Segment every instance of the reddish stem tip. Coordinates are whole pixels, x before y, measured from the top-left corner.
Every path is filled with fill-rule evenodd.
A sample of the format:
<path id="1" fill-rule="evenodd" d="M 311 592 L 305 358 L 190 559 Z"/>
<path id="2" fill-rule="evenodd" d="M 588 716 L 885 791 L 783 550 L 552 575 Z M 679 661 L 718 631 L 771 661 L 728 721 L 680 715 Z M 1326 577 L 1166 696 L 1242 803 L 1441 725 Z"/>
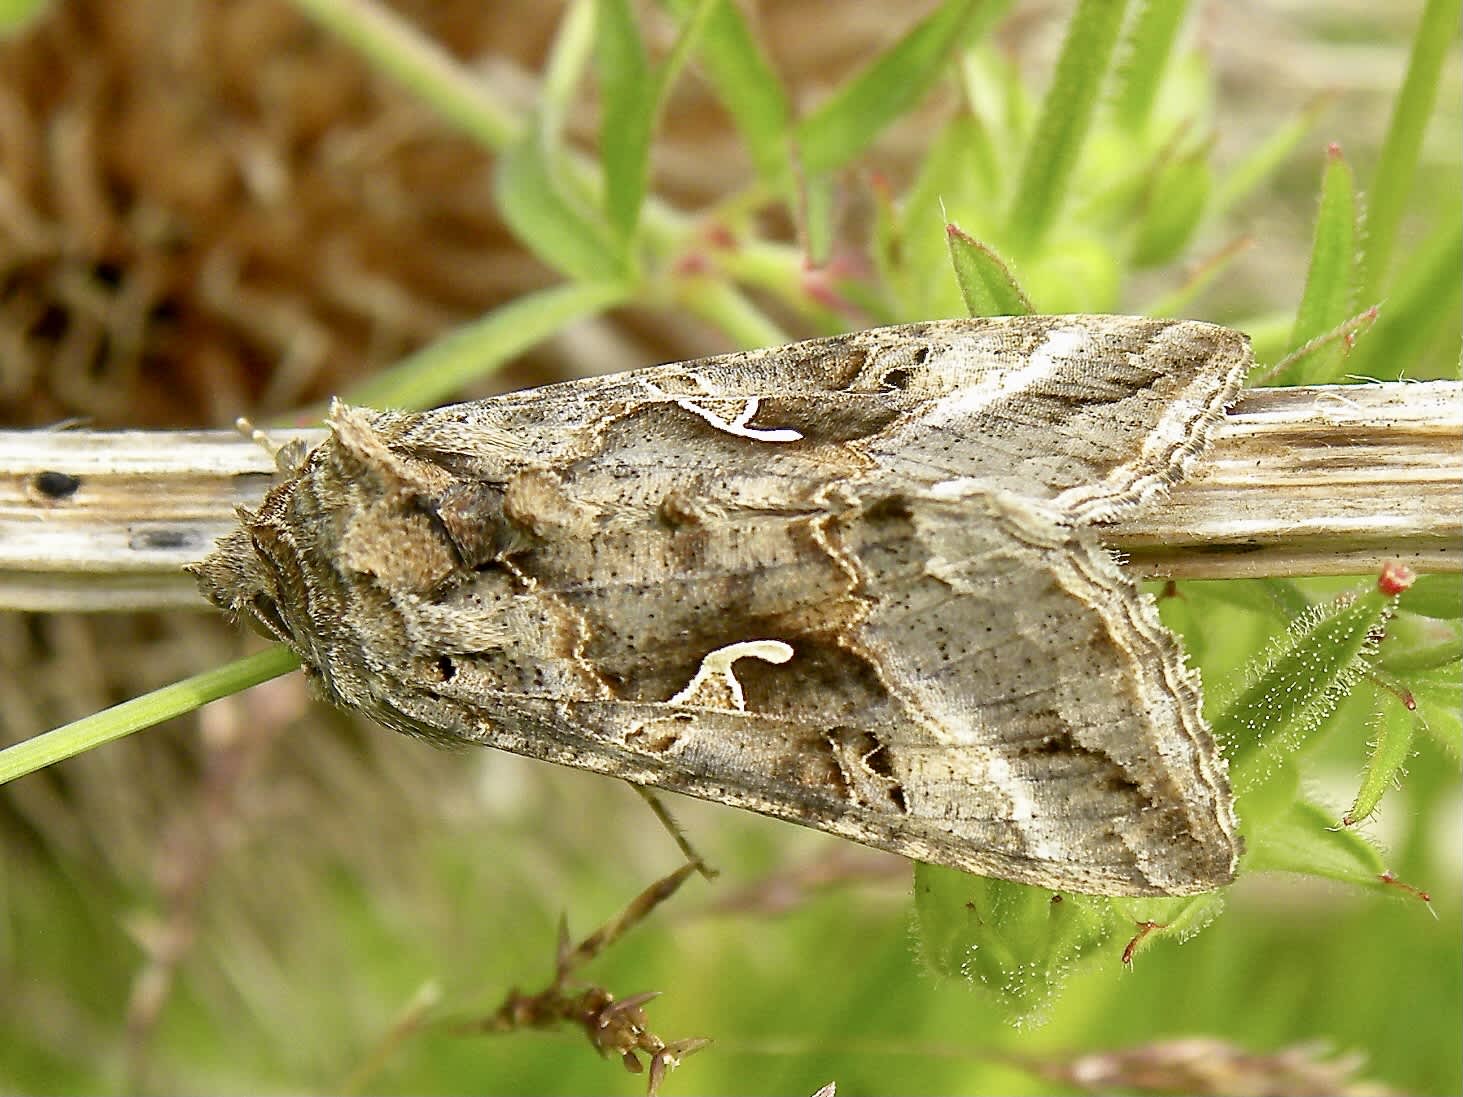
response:
<path id="1" fill-rule="evenodd" d="M 1416 576 L 1412 569 L 1397 561 L 1389 561 L 1383 566 L 1378 579 L 1378 589 L 1385 595 L 1390 597 L 1398 595 L 1412 586 Z"/>

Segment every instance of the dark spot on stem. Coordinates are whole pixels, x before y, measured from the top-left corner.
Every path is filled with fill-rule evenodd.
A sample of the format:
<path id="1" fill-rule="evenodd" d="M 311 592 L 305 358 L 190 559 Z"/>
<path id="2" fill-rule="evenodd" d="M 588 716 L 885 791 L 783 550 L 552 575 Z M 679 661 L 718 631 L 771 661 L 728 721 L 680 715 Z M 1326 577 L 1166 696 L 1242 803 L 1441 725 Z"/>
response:
<path id="1" fill-rule="evenodd" d="M 81 483 L 80 478 L 62 472 L 49 470 L 38 473 L 32 478 L 32 485 L 37 492 L 53 499 L 62 499 L 70 497 L 77 491 Z"/>

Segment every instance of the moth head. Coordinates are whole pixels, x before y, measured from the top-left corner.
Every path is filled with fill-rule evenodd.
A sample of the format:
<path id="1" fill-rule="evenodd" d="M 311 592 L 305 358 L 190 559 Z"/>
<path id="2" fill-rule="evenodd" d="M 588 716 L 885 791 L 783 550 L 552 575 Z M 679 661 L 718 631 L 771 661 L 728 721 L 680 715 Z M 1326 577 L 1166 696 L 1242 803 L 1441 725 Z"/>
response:
<path id="1" fill-rule="evenodd" d="M 279 607 L 273 576 L 260 556 L 246 519 L 245 524 L 218 541 L 213 552 L 201 562 L 188 568 L 196 578 L 204 596 L 233 620 L 243 620 L 267 637 L 289 643 L 295 639 Z"/>

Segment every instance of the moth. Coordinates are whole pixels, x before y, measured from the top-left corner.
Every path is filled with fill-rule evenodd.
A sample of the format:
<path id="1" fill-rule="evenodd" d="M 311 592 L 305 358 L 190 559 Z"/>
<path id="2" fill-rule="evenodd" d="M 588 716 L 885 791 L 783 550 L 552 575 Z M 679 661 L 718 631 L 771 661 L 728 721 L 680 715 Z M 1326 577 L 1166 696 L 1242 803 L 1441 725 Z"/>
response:
<path id="1" fill-rule="evenodd" d="M 319 695 L 409 735 L 486 745 L 774 816 L 916 859 L 1056 890 L 1113 895 L 1180 895 L 1216 888 L 1233 878 L 1239 845 L 1225 763 L 1201 714 L 1200 684 L 1152 606 L 1100 542 L 1103 522 L 1157 498 L 1197 461 L 1252 364 L 1246 337 L 1206 323 L 1105 316 L 1038 316 L 925 322 L 579 380 L 416 414 L 334 406 L 330 433 L 195 570 L 208 599 L 296 650 Z"/>

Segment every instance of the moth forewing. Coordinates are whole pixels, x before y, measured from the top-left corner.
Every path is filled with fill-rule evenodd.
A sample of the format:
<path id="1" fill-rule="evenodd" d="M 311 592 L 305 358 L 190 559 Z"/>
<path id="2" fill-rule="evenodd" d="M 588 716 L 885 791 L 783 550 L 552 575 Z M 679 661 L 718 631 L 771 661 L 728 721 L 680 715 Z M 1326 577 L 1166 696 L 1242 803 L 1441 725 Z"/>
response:
<path id="1" fill-rule="evenodd" d="M 1238 846 L 1225 768 L 1200 714 L 1198 686 L 1151 606 L 1100 547 L 1094 523 L 1147 499 L 1186 474 L 1245 377 L 1250 355 L 1243 336 L 1210 325 L 1116 317 L 1023 317 L 910 325 L 590 379 L 418 414 L 336 408 L 327 440 L 198 569 L 207 597 L 291 643 L 324 696 L 404 732 L 490 745 L 743 807 L 926 860 L 1045 887 L 1103 894 L 1181 894 L 1216 887 L 1232 878 Z"/>

